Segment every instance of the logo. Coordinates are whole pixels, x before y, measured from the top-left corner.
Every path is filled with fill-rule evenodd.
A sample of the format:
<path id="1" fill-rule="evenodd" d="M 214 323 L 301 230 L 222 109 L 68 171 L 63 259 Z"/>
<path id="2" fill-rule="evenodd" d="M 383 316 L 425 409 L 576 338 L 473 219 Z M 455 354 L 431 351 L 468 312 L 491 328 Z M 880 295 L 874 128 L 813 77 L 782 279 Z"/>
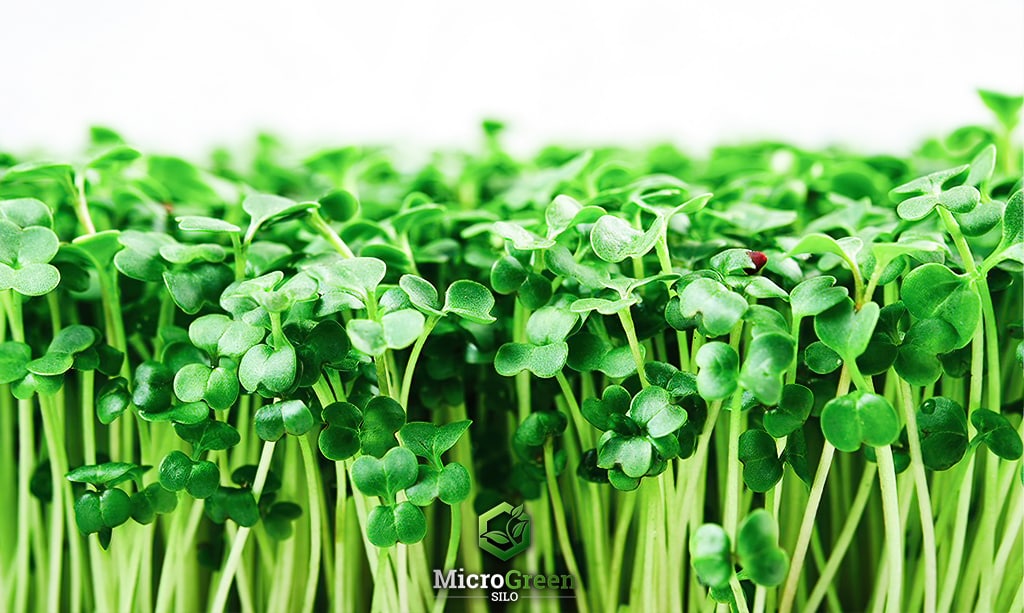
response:
<path id="1" fill-rule="evenodd" d="M 479 516 L 479 547 L 483 550 L 503 561 L 507 561 L 526 550 L 531 545 L 531 519 L 524 511 L 524 504 L 514 507 L 504 501 Z"/>

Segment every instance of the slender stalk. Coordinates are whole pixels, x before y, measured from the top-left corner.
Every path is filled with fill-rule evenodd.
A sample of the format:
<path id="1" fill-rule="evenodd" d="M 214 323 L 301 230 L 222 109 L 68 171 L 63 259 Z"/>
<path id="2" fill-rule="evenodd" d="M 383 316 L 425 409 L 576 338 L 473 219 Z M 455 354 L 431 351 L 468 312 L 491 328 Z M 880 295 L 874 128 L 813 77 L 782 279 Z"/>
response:
<path id="1" fill-rule="evenodd" d="M 640 350 L 640 344 L 636 335 L 634 323 L 631 316 L 629 307 L 618 312 L 618 316 L 626 334 L 630 347 L 633 358 L 637 366 L 637 373 L 642 386 L 644 388 L 648 387 L 649 383 L 645 372 L 643 355 Z"/>
<path id="2" fill-rule="evenodd" d="M 789 613 L 792 609 L 811 536 L 824 488 L 836 449 L 833 445 L 826 440 L 823 446 L 822 452 L 802 519 L 795 549 L 791 557 L 790 569 L 784 587 L 780 601 L 779 609 L 780 613 Z M 849 389 L 850 381 L 850 369 L 844 364 L 837 389 L 836 398 L 845 395 Z"/>
<path id="3" fill-rule="evenodd" d="M 577 601 L 577 605 L 580 613 L 589 613 L 589 606 L 586 593 L 582 583 L 582 577 L 575 558 L 565 523 L 566 517 L 554 469 L 554 461 L 552 445 L 550 440 L 544 444 L 544 461 L 548 490 L 551 498 L 552 508 L 557 536 L 568 571 L 578 579 L 574 584 Z"/>
<path id="4" fill-rule="evenodd" d="M 561 389 L 567 405 L 583 450 L 589 449 L 594 445 L 590 435 L 589 424 L 584 420 L 574 392 L 570 384 L 561 370 L 555 376 L 555 377 Z"/>
<path id="5" fill-rule="evenodd" d="M 809 611 L 817 610 L 842 562 L 845 554 L 855 535 L 865 508 L 870 497 L 878 469 L 874 463 L 868 463 L 863 474 L 855 497 L 847 515 L 845 523 L 833 546 L 832 552 L 820 574 L 819 578 L 805 604 L 805 609 Z"/>
<path id="6" fill-rule="evenodd" d="M 625 547 L 636 504 L 638 493 L 624 493 L 624 504 L 619 509 L 619 515 L 613 539 L 613 544 L 610 567 L 608 568 L 607 585 L 605 600 L 607 604 L 606 613 L 613 613 L 618 610 L 619 590 L 621 583 Z"/>
<path id="7" fill-rule="evenodd" d="M 736 605 L 736 610 L 740 613 L 749 613 L 743 591 L 738 578 L 734 573 L 730 580 L 730 586 Z"/>
<path id="8" fill-rule="evenodd" d="M 249 527 L 241 527 L 233 542 L 210 609 L 213 613 L 222 613 L 225 609 L 231 586 L 240 561 L 250 531 Z M 264 444 L 254 481 L 252 491 L 253 496 L 258 502 L 268 475 L 276 442 L 267 440 Z"/>
<path id="9" fill-rule="evenodd" d="M 449 507 L 451 514 L 451 519 L 449 537 L 442 570 L 446 571 L 454 567 L 459 545 L 462 519 L 460 506 L 457 504 Z M 433 606 L 432 613 L 440 613 L 444 610 L 448 595 L 448 589 L 442 589 L 438 594 Z"/>
<path id="10" fill-rule="evenodd" d="M 739 497 L 740 493 L 739 476 L 738 441 L 743 417 L 741 409 L 743 392 L 741 388 L 737 388 L 733 395 L 730 411 L 728 435 L 727 468 L 724 509 L 724 529 L 735 541 L 739 515 Z"/>
<path id="11" fill-rule="evenodd" d="M 432 316 L 427 319 L 423 330 L 412 347 L 404 370 L 400 396 L 400 404 L 407 412 L 415 368 L 424 345 L 433 329 L 440 318 L 436 316 Z"/>
<path id="12" fill-rule="evenodd" d="M 305 469 L 307 492 L 309 498 L 310 532 L 310 549 L 308 566 L 305 571 L 307 576 L 301 611 L 308 613 L 312 611 L 315 604 L 317 584 L 320 578 L 321 540 L 321 520 L 320 516 L 321 504 L 320 498 L 321 490 L 318 476 L 319 468 L 307 436 L 298 436 L 299 444 Z"/>
<path id="13" fill-rule="evenodd" d="M 876 449 L 883 506 L 883 516 L 886 538 L 886 550 L 888 554 L 888 570 L 889 578 L 888 585 L 887 610 L 893 613 L 897 613 L 901 610 L 903 549 L 903 538 L 896 483 L 896 476 L 891 447 L 887 445 Z"/>
<path id="14" fill-rule="evenodd" d="M 345 242 L 334 230 L 326 220 L 315 210 L 309 210 L 309 218 L 311 226 L 325 238 L 336 250 L 340 254 L 346 258 L 354 258 L 354 254 Z M 251 241 L 252 237 L 247 235 L 245 241 L 247 245 Z"/>
<path id="15" fill-rule="evenodd" d="M 932 613 L 936 612 L 938 581 L 935 535 L 931 501 L 916 418 L 916 409 L 913 402 L 910 386 L 904 380 L 899 380 L 911 458 L 911 463 L 922 530 L 922 544 L 924 560 L 924 596 L 924 613 Z"/>

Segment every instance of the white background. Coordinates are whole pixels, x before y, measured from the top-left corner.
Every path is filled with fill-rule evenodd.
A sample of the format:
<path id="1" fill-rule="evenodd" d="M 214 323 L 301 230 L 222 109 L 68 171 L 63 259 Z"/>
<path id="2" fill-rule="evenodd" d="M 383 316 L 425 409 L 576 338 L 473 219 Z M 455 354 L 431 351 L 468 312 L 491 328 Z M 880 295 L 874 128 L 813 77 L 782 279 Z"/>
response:
<path id="1" fill-rule="evenodd" d="M 1024 89 L 1024 4 L 1021 0 L 947 1 L 854 0 L 718 2 L 520 0 L 516 2 L 446 0 L 333 2 L 295 1 L 0 0 L 0 149 L 23 151 L 33 146 L 64 154 L 81 145 L 91 122 L 108 123 L 144 149 L 197 155 L 212 145 L 249 143 L 254 129 L 270 129 L 303 146 L 373 141 L 409 146 L 474 145 L 482 116 L 506 118 L 515 147 L 521 151 L 551 140 L 641 143 L 669 139 L 698 150 L 716 141 L 775 136 L 814 146 L 840 142 L 864 149 L 908 150 L 923 136 L 990 118 L 973 92 L 977 86 L 1020 92 Z"/>

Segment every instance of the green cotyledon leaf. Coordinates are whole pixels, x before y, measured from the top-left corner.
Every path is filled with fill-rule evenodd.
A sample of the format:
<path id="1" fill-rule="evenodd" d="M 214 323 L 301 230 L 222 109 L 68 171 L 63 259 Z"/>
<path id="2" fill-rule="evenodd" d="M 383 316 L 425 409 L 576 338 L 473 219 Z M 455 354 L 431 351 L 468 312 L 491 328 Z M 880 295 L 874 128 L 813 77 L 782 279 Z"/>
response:
<path id="1" fill-rule="evenodd" d="M 856 391 L 829 401 L 821 411 L 821 429 L 827 440 L 840 451 L 851 452 L 857 451 L 863 443 L 875 447 L 893 444 L 898 438 L 901 426 L 898 414 L 886 398 L 872 393 Z"/>
<path id="2" fill-rule="evenodd" d="M 712 279 L 700 278 L 686 285 L 679 294 L 678 310 L 683 318 L 696 320 L 698 330 L 706 336 L 713 337 L 728 334 L 742 318 L 748 307 L 747 301 L 740 295 L 730 290 L 724 285 Z"/>
<path id="3" fill-rule="evenodd" d="M 720 587 L 727 586 L 733 575 L 734 569 L 731 557 L 731 543 L 728 535 L 722 527 L 716 524 L 705 524 L 696 529 L 691 537 L 689 546 L 691 562 L 701 583 L 713 587 Z"/>
<path id="4" fill-rule="evenodd" d="M 945 321 L 956 330 L 957 340 L 954 348 L 964 347 L 973 336 L 978 322 L 981 316 L 981 299 L 966 275 L 957 275 L 941 264 L 929 263 L 914 269 L 905 277 L 901 290 L 902 299 L 909 312 L 917 319 L 937 318 Z"/>
<path id="5" fill-rule="evenodd" d="M 789 558 L 785 551 L 778 546 L 778 529 L 775 519 L 765 509 L 757 509 L 745 518 L 739 526 L 737 541 L 737 558 L 743 570 L 741 574 L 760 586 L 771 587 L 779 585 L 785 579 L 789 564 Z"/>

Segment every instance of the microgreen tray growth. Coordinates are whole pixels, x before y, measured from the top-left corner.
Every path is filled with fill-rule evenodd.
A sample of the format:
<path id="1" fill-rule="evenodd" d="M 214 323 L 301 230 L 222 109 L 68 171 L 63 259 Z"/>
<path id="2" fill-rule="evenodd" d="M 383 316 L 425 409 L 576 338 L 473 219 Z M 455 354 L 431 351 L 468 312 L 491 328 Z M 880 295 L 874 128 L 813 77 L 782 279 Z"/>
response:
<path id="1" fill-rule="evenodd" d="M 5 611 L 248 612 L 488 610 L 510 590 L 437 588 L 435 572 L 563 576 L 557 598 L 526 598 L 511 606 L 533 612 L 702 611 L 1009 611 L 1024 607 L 1022 444 L 1022 154 L 1014 135 L 1023 99 L 981 92 L 996 120 L 928 141 L 910 156 L 864 155 L 770 143 L 720 147 L 699 158 L 665 145 L 642 150 L 548 148 L 526 161 L 503 150 L 500 123 L 485 122 L 482 152 L 438 152 L 426 163 L 405 167 L 385 149 L 340 148 L 293 160 L 276 140 L 261 135 L 251 157 L 218 150 L 206 163 L 138 152 L 111 130 L 95 127 L 87 153 L 67 164 L 0 156 L 0 497 L 9 505 L 0 522 L 0 609 Z M 533 544 L 504 560 L 479 542 L 509 543 L 527 534 Z M 478 533 L 478 518 L 505 502 L 508 520 Z"/>

